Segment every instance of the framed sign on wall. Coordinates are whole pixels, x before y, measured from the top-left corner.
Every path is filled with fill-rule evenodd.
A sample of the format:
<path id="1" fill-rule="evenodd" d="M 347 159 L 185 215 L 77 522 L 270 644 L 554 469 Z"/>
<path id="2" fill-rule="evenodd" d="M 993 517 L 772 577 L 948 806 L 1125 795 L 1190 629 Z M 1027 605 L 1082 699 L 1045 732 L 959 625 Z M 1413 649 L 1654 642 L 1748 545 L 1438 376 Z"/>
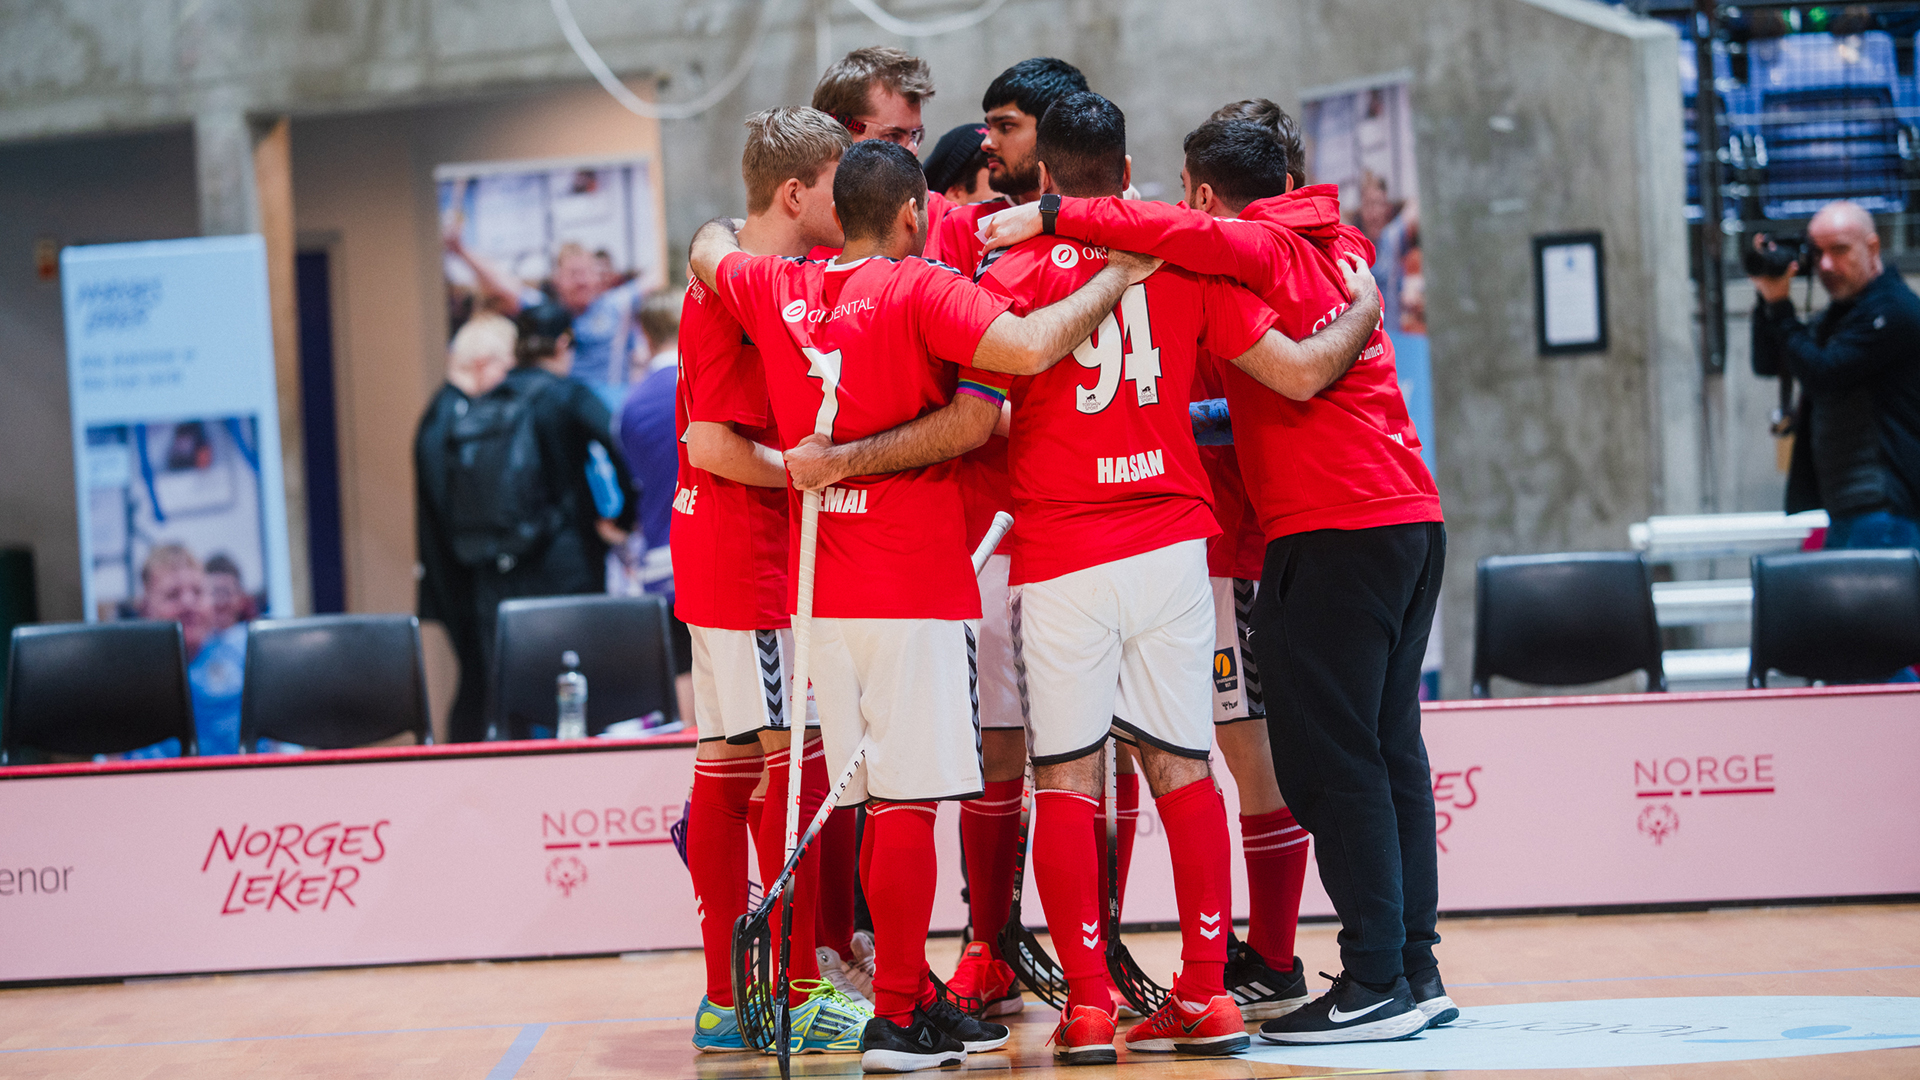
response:
<path id="1" fill-rule="evenodd" d="M 1545 357 L 1605 351 L 1608 347 L 1603 240 L 1599 231 L 1535 236 L 1532 242 L 1536 287 L 1536 337 L 1538 354 Z"/>

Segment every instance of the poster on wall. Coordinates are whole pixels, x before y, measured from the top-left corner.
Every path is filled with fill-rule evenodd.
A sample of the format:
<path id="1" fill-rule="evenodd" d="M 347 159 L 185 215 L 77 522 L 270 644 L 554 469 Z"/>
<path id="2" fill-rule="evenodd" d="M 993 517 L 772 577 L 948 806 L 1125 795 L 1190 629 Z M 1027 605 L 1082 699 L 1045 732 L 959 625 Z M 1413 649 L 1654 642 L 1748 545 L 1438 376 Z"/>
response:
<path id="1" fill-rule="evenodd" d="M 435 168 L 442 231 L 450 335 L 478 310 L 512 315 L 521 308 L 546 301 L 557 302 L 573 315 L 575 345 L 571 375 L 597 388 L 617 414 L 627 387 L 645 372 L 649 353 L 636 317 L 642 300 L 666 282 L 663 205 L 655 161 L 642 157 L 446 164 Z"/>
<path id="2" fill-rule="evenodd" d="M 1394 345 L 1398 380 L 1430 471 L 1435 470 L 1431 360 L 1426 327 L 1425 282 L 1419 211 L 1419 194 L 1408 75 L 1393 74 L 1303 93 L 1302 128 L 1308 151 L 1309 182 L 1337 185 L 1346 222 L 1362 230 L 1377 248 L 1372 270 L 1381 289 L 1385 328 Z M 1428 697 L 1437 697 L 1441 650 L 1439 633 L 1432 635 L 1422 671 Z"/>
<path id="3" fill-rule="evenodd" d="M 245 629 L 239 625 L 259 615 L 291 616 L 293 605 L 264 242 L 257 235 L 68 247 L 61 254 L 85 607 L 89 621 L 152 617 L 181 621 L 192 661 L 203 644 Z"/>

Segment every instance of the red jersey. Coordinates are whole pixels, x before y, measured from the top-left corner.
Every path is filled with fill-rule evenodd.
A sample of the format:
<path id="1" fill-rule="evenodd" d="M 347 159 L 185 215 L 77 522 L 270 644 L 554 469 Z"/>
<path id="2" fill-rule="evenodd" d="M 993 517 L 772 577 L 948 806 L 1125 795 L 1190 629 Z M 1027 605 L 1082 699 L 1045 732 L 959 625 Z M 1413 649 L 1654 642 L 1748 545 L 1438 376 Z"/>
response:
<path id="1" fill-rule="evenodd" d="M 1266 544 L 1256 512 L 1247 494 L 1233 444 L 1199 446 L 1199 454 L 1212 486 L 1213 508 L 1222 533 L 1208 542 L 1209 576 L 1257 580 L 1262 577 Z M 1224 372 L 1232 364 L 1209 352 L 1202 356 L 1194 378 L 1192 401 L 1200 401 L 1225 397 Z"/>
<path id="2" fill-rule="evenodd" d="M 1038 581 L 1220 532 L 1210 506 L 1211 486 L 1193 437 L 1188 407 L 1197 362 L 1202 348 L 1237 357 L 1252 347 L 1276 319 L 1258 298 L 1227 281 L 1169 267 L 1125 291 L 1119 305 L 1079 347 L 1043 374 L 1014 379 L 1009 460 L 1016 522 L 1010 583 Z M 1035 237 L 983 262 L 981 285 L 1014 298 L 1020 314 L 1062 300 L 1105 267 L 1107 251 L 1054 237 Z"/>
<path id="3" fill-rule="evenodd" d="M 680 366 L 675 406 L 679 461 L 670 542 L 676 572 L 675 613 L 685 623 L 708 628 L 742 630 L 783 628 L 789 625 L 786 598 L 788 532 L 787 489 L 742 484 L 690 465 L 685 437 L 690 421 L 732 423 L 742 437 L 778 449 L 759 351 L 712 293 L 695 279 L 686 292 L 680 330 Z"/>
<path id="4" fill-rule="evenodd" d="M 1267 540 L 1316 529 L 1354 529 L 1443 520 L 1439 498 L 1398 385 L 1391 340 L 1378 328 L 1349 372 L 1307 402 L 1296 402 L 1269 390 L 1231 364 L 1224 378 L 1239 464 Z M 1348 307 L 1343 278 L 1334 260 L 1341 253 L 1356 253 L 1372 263 L 1374 248 L 1359 231 L 1340 222 L 1337 188 L 1321 184 L 1250 204 L 1239 219 L 1222 219 L 1168 204 L 1112 199 L 1065 199 L 1056 225 L 1059 233 L 1160 257 L 1198 272 L 1227 274 L 1259 293 L 1280 317 L 1279 330 L 1298 341 L 1323 328 Z"/>
<path id="5" fill-rule="evenodd" d="M 938 258 L 959 269 L 970 278 L 978 278 L 978 270 L 984 251 L 977 234 L 980 221 L 1011 206 L 1010 200 L 1002 196 L 993 199 L 952 207 L 944 216 L 941 226 L 932 233 L 929 248 L 939 252 Z"/>
<path id="6" fill-rule="evenodd" d="M 1008 309 L 1008 302 L 977 287 L 948 267 L 918 258 L 873 258 L 843 265 L 734 254 L 723 259 L 716 275 L 717 292 L 760 348 L 781 444 L 789 447 L 818 430 L 841 444 L 892 429 L 946 405 L 962 387 L 999 405 L 1000 391 L 962 374 L 991 322 Z M 951 461 L 899 473 L 847 479 L 824 492 L 816 555 L 814 614 L 824 617 L 974 619 L 982 613 L 964 530 L 955 463 Z M 797 559 L 800 513 L 793 512 L 791 568 Z"/>

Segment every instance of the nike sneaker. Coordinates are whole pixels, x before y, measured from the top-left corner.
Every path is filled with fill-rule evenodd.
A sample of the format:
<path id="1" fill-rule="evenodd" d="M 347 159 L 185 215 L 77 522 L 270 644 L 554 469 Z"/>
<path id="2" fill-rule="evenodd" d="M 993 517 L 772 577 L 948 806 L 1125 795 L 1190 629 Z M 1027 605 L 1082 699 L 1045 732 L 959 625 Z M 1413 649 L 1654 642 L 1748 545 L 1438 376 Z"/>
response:
<path id="1" fill-rule="evenodd" d="M 1299 957 L 1294 957 L 1291 971 L 1283 973 L 1273 968 L 1245 942 L 1236 939 L 1230 943 L 1229 958 L 1223 976 L 1226 990 L 1232 995 L 1247 1021 L 1267 1020 L 1287 1014 L 1307 1004 L 1311 998 L 1304 977 L 1304 967 Z"/>
<path id="2" fill-rule="evenodd" d="M 704 995 L 696 1014 L 692 1042 L 696 1049 L 704 1053 L 742 1052 L 748 1049 L 738 1026 L 734 1008 L 716 1006 Z"/>
<path id="3" fill-rule="evenodd" d="M 1118 1056 L 1114 1044 L 1116 1025 L 1114 1016 L 1094 1006 L 1070 1005 L 1062 1013 L 1060 1021 L 1049 1041 L 1053 1045 L 1055 1060 L 1064 1065 L 1084 1065 L 1115 1064 Z"/>
<path id="4" fill-rule="evenodd" d="M 968 1052 L 982 1052 L 1000 1049 L 1008 1040 L 1011 1030 L 1004 1025 L 979 1019 L 962 1011 L 944 998 L 936 996 L 929 1003 L 915 1008 L 915 1018 L 923 1016 L 937 1028 L 961 1043 Z"/>
<path id="5" fill-rule="evenodd" d="M 842 994 L 826 980 L 794 980 L 791 984 L 794 990 L 809 996 L 791 1011 L 790 1055 L 818 1053 L 861 1053 L 863 1032 L 874 1011 L 863 1002 L 856 1002 Z"/>
<path id="6" fill-rule="evenodd" d="M 1266 1022 L 1259 1028 L 1261 1039 L 1280 1044 L 1317 1044 L 1392 1040 L 1410 1037 L 1427 1028 L 1427 1016 L 1415 1005 L 1405 977 L 1396 978 L 1388 992 L 1377 992 L 1344 975 L 1333 977 L 1320 973 L 1333 981 L 1331 990 L 1300 1009 Z"/>
<path id="7" fill-rule="evenodd" d="M 916 1009 L 909 1026 L 904 1028 L 883 1017 L 875 1017 L 867 1022 L 860 1039 L 861 1063 L 864 1072 L 906 1072 L 964 1064 L 968 1054 L 960 1042 L 939 1029 L 920 1011 Z"/>
<path id="8" fill-rule="evenodd" d="M 1019 1013 L 1024 1007 L 1024 1001 L 1013 970 L 1005 961 L 992 956 L 989 945 L 981 940 L 968 943 L 952 978 L 945 983 L 948 998 L 959 1008 L 976 1016 L 991 1017 Z"/>
<path id="9" fill-rule="evenodd" d="M 815 948 L 822 979 L 835 987 L 841 994 L 857 1002 L 871 1004 L 871 999 L 867 993 L 872 989 L 869 981 L 863 989 L 855 973 L 834 948 L 823 945 Z"/>
<path id="10" fill-rule="evenodd" d="M 1421 972 L 1409 974 L 1407 978 L 1411 995 L 1416 1005 L 1427 1018 L 1428 1027 L 1441 1027 L 1459 1018 L 1459 1009 L 1448 995 L 1436 965 Z"/>
<path id="11" fill-rule="evenodd" d="M 1125 1039 L 1128 1050 L 1164 1053 L 1171 1052 L 1205 1056 L 1221 1056 L 1239 1052 L 1247 1048 L 1250 1041 L 1240 1009 L 1230 995 L 1218 995 L 1197 1009 L 1170 993 L 1160 1008 L 1151 1016 L 1131 1029 Z"/>

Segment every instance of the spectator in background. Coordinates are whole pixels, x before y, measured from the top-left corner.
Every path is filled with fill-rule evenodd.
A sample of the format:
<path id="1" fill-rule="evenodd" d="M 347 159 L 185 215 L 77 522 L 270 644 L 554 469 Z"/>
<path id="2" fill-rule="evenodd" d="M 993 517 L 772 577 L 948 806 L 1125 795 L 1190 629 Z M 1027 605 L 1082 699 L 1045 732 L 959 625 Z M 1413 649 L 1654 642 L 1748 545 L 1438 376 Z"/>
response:
<path id="1" fill-rule="evenodd" d="M 417 579 L 417 611 L 420 619 L 438 621 L 446 630 L 460 666 L 460 677 L 449 721 L 449 742 L 478 741 L 485 737 L 485 654 L 481 643 L 472 570 L 453 554 L 447 511 L 448 456 L 455 421 L 470 409 L 472 402 L 497 387 L 514 365 L 517 333 L 512 320 L 484 310 L 465 322 L 455 334 L 449 351 L 447 379 L 428 405 L 417 430 L 414 446 L 416 503 Z"/>
<path id="2" fill-rule="evenodd" d="M 563 243 L 556 252 L 546 290 L 518 279 L 486 258 L 466 250 L 456 227 L 444 235 L 445 248 L 472 268 L 483 293 L 493 298 L 508 315 L 516 316 L 527 308 L 556 302 L 571 318 L 573 378 L 596 387 L 608 405 L 619 403 L 628 378 L 625 363 L 635 343 L 634 319 L 641 301 L 659 282 L 646 274 L 621 283 L 610 262 L 574 242 Z"/>
<path id="3" fill-rule="evenodd" d="M 206 571 L 188 549 L 178 544 L 163 544 L 151 550 L 141 569 L 142 593 L 137 607 L 142 618 L 179 623 L 182 631 L 199 753 L 203 755 L 229 755 L 239 753 L 239 716 L 246 642 L 244 625 L 216 633 Z M 178 756 L 181 750 L 177 739 L 172 739 L 124 755 L 128 759 Z"/>
<path id="4" fill-rule="evenodd" d="M 643 593 L 661 596 L 668 604 L 676 673 L 676 694 L 683 723 L 692 721 L 691 639 L 687 626 L 672 614 L 673 570 L 669 540 L 678 468 L 675 410 L 678 392 L 678 332 L 684 289 L 675 288 L 653 294 L 640 309 L 640 324 L 650 355 L 647 370 L 625 402 L 619 422 L 619 437 L 639 488 L 639 528 L 642 538 L 638 577 Z"/>
<path id="5" fill-rule="evenodd" d="M 1883 263 L 1872 217 L 1855 203 L 1835 201 L 1818 212 L 1807 230 L 1820 280 L 1833 302 L 1809 326 L 1797 316 L 1789 292 L 1798 262 L 1780 276 L 1751 278 L 1759 296 L 1752 318 L 1754 374 L 1797 379 L 1803 387 L 1792 428 L 1794 438 L 1786 499 L 1788 513 L 1824 507 L 1830 517 L 1826 548 L 1920 547 L 1920 302 L 1894 266 Z"/>
<path id="6" fill-rule="evenodd" d="M 971 123 L 957 126 L 943 135 L 923 165 L 929 190 L 940 193 L 951 203 L 962 205 L 984 200 L 998 195 L 989 186 L 986 154 L 981 144 L 988 130 L 983 123 Z"/>
<path id="7" fill-rule="evenodd" d="M 225 553 L 216 553 L 207 559 L 204 569 L 207 578 L 213 631 L 219 634 L 239 625 L 244 633 L 244 625 L 259 616 L 255 598 L 245 589 L 241 571 L 233 559 Z"/>

